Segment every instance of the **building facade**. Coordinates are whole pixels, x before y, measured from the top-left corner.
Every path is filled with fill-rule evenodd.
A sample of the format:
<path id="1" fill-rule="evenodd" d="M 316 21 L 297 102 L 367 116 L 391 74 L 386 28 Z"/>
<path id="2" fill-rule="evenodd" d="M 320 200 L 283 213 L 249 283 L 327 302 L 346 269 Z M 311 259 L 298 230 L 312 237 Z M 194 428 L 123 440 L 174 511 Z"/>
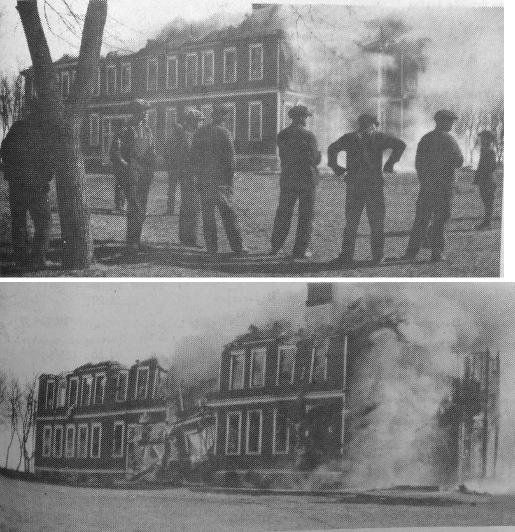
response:
<path id="1" fill-rule="evenodd" d="M 138 454 L 144 447 L 140 444 L 148 436 L 144 431 L 153 424 L 165 421 L 167 412 L 161 390 L 166 374 L 155 358 L 136 363 L 129 368 L 114 362 L 104 362 L 96 364 L 86 364 L 69 373 L 57 375 L 44 374 L 40 377 L 36 420 L 34 453 L 35 473 L 44 476 L 83 475 L 87 476 L 98 475 L 123 476 L 133 471 Z"/>

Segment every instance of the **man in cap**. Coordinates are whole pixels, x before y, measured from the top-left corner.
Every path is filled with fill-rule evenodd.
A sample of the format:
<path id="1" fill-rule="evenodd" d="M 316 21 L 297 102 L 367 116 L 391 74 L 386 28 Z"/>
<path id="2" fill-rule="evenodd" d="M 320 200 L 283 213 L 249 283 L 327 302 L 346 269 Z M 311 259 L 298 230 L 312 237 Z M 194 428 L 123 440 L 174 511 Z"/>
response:
<path id="1" fill-rule="evenodd" d="M 311 255 L 307 250 L 312 232 L 315 201 L 315 193 L 319 175 L 317 166 L 321 160 L 321 154 L 314 134 L 306 129 L 306 120 L 308 116 L 313 116 L 305 105 L 296 105 L 288 111 L 288 116 L 292 119 L 292 123 L 278 134 L 277 141 L 281 163 L 280 195 L 271 238 L 271 255 L 277 254 L 283 246 L 290 229 L 294 208 L 297 200 L 299 204 L 298 224 L 293 252 L 293 258 L 307 258 Z"/>
<path id="2" fill-rule="evenodd" d="M 490 229 L 493 212 L 493 208 L 496 186 L 493 176 L 497 166 L 497 159 L 494 145 L 496 138 L 493 132 L 487 130 L 483 130 L 478 134 L 481 144 L 480 153 L 480 157 L 477 169 L 475 175 L 474 183 L 478 186 L 480 194 L 484 207 L 484 220 L 475 228 L 478 230 Z"/>
<path id="3" fill-rule="evenodd" d="M 233 183 L 236 161 L 234 144 L 230 133 L 223 125 L 224 118 L 230 110 L 225 106 L 216 104 L 213 108 L 212 115 L 212 122 L 203 126 L 197 130 L 193 138 L 190 156 L 193 171 L 198 179 L 198 186 L 200 190 L 204 237 L 208 253 L 216 255 L 218 251 L 218 243 L 215 210 L 218 208 L 232 251 L 238 256 L 249 252 L 244 246 L 237 215 L 233 203 Z"/>
<path id="4" fill-rule="evenodd" d="M 49 184 L 53 177 L 52 166 L 51 148 L 45 141 L 47 135 L 43 130 L 44 124 L 39 102 L 35 101 L 30 105 L 28 117 L 14 122 L 1 144 L 0 152 L 4 167 L 4 177 L 9 183 L 9 202 L 11 214 L 12 240 L 15 264 L 20 267 L 42 268 L 46 266 L 45 256 L 49 246 L 51 215 L 49 199 Z M 29 243 L 26 216 L 28 211 L 32 219 L 35 231 L 31 247 Z"/>
<path id="5" fill-rule="evenodd" d="M 166 144 L 165 157 L 169 179 L 168 202 L 168 214 L 172 216 L 174 208 L 176 184 L 180 183 L 181 193 L 181 204 L 179 218 L 179 241 L 188 246 L 196 246 L 198 219 L 200 211 L 200 200 L 190 162 L 190 152 L 194 135 L 200 123 L 204 118 L 201 112 L 195 109 L 181 113 L 180 123 L 173 124 L 171 132 Z"/>
<path id="6" fill-rule="evenodd" d="M 122 186 L 127 200 L 127 237 L 126 242 L 128 255 L 135 255 L 139 250 L 143 224 L 145 219 L 149 191 L 157 158 L 152 131 L 146 123 L 146 115 L 150 106 L 145 100 L 135 99 L 129 105 L 129 109 L 132 115 L 127 124 L 113 140 L 112 149 L 112 160 L 124 171 L 121 175 Z"/>
<path id="7" fill-rule="evenodd" d="M 350 265 L 353 260 L 357 232 L 363 210 L 365 206 L 371 232 L 371 241 L 372 263 L 376 265 L 383 263 L 384 251 L 384 228 L 385 212 L 384 183 L 383 172 L 392 173 L 394 166 L 400 159 L 406 147 L 403 141 L 395 137 L 377 131 L 379 123 L 376 117 L 369 114 L 361 114 L 358 119 L 358 127 L 357 131 L 345 134 L 328 147 L 328 166 L 339 176 L 346 174 L 346 198 L 345 207 L 346 225 L 344 231 L 341 255 L 333 262 L 344 265 Z M 346 151 L 347 157 L 347 168 L 340 166 L 337 161 L 338 154 L 342 151 Z M 392 149 L 390 156 L 383 167 L 383 151 Z"/>
<path id="8" fill-rule="evenodd" d="M 452 196 L 455 170 L 463 165 L 464 159 L 458 144 L 450 132 L 457 117 L 452 111 L 440 110 L 434 116 L 436 126 L 432 131 L 423 136 L 418 144 L 415 164 L 420 184 L 415 217 L 404 259 L 413 260 L 417 254 L 427 233 L 428 225 L 432 221 L 429 237 L 431 250 L 431 261 L 440 261 L 443 257 L 445 224 L 450 217 Z"/>
<path id="9" fill-rule="evenodd" d="M 112 141 L 110 151 L 110 159 L 113 165 L 114 187 L 114 197 L 115 211 L 122 212 L 124 209 L 126 200 L 123 185 L 124 181 L 125 169 L 119 162 L 115 155 L 115 151 L 114 149 L 115 143 Z M 126 124 L 119 124 L 119 125 L 112 138 L 117 138 Z"/>

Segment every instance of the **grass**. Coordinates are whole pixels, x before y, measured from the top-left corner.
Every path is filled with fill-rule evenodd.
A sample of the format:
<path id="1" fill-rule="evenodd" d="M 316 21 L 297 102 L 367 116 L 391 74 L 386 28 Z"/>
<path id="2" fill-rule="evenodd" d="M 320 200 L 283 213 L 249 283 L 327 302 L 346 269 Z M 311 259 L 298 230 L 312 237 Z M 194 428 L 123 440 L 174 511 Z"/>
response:
<path id="1" fill-rule="evenodd" d="M 369 229 L 365 214 L 362 219 L 356 249 L 356 264 L 353 268 L 343 269 L 330 266 L 328 262 L 339 254 L 345 218 L 344 214 L 345 186 L 339 178 L 326 174 L 318 187 L 314 230 L 310 248 L 314 255 L 311 263 L 294 263 L 286 258 L 268 257 L 269 243 L 279 192 L 277 174 L 239 173 L 236 178 L 235 193 L 244 239 L 252 254 L 244 258 L 233 258 L 219 221 L 220 261 L 209 264 L 203 251 L 178 245 L 178 216 L 165 216 L 167 187 L 166 173 L 156 174 L 151 190 L 147 217 L 142 238 L 146 251 L 129 264 L 124 259 L 125 216 L 113 213 L 113 178 L 109 175 L 87 175 L 87 190 L 95 248 L 95 264 L 88 270 L 66 271 L 60 270 L 59 241 L 60 230 L 55 201 L 55 190 L 50 191 L 53 208 L 52 223 L 52 247 L 48 257 L 53 265 L 45 271 L 23 272 L 23 276 L 53 277 L 60 276 L 89 277 L 205 277 L 233 276 L 372 277 L 496 277 L 500 275 L 501 222 L 502 187 L 498 187 L 496 195 L 493 229 L 477 233 L 475 226 L 482 217 L 482 206 L 477 189 L 472 183 L 473 172 L 462 169 L 457 176 L 452 216 L 446 230 L 447 260 L 436 264 L 429 262 L 429 250 L 423 250 L 416 261 L 404 264 L 396 259 L 404 253 L 413 220 L 418 187 L 416 174 L 407 172 L 387 176 L 385 189 L 387 210 L 386 217 L 386 265 L 378 267 L 370 266 Z M 0 204 L 2 211 L 0 222 L 0 276 L 21 276 L 11 269 L 10 223 L 6 181 L 0 180 Z M 292 249 L 296 223 L 296 218 L 285 246 L 286 253 Z M 199 242 L 203 243 L 202 232 L 199 226 Z M 502 174 L 496 177 L 502 183 Z"/>

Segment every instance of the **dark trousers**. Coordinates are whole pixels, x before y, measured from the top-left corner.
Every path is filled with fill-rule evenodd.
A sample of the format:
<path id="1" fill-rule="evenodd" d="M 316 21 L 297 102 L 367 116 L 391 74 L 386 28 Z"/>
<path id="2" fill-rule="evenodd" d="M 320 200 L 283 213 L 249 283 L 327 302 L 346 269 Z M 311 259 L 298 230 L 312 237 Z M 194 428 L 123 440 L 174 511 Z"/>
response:
<path id="1" fill-rule="evenodd" d="M 442 252 L 445 245 L 444 231 L 446 222 L 449 220 L 451 213 L 452 190 L 427 190 L 421 187 L 417 200 L 415 218 L 411 232 L 406 253 L 412 255 L 417 254 L 427 234 L 429 238 L 429 247 L 435 252 Z M 428 226 L 431 221 L 431 232 L 427 233 Z"/>
<path id="2" fill-rule="evenodd" d="M 124 206 L 126 200 L 124 190 L 123 183 L 118 172 L 114 172 L 114 181 L 115 179 L 114 188 L 114 198 L 115 208 L 121 210 Z"/>
<path id="3" fill-rule="evenodd" d="M 238 254 L 243 248 L 243 241 L 237 215 L 233 203 L 233 191 L 231 186 L 220 186 L 216 187 L 203 187 L 201 190 L 201 201 L 204 238 L 208 252 L 216 254 L 218 247 L 217 230 L 215 214 L 215 209 L 218 208 L 226 234 L 228 238 L 231 249 Z"/>
<path id="4" fill-rule="evenodd" d="M 312 234 L 316 192 L 314 187 L 303 189 L 293 189 L 281 188 L 278 207 L 276 213 L 271 239 L 271 245 L 273 250 L 278 250 L 282 248 L 286 239 L 290 229 L 295 205 L 298 199 L 299 204 L 298 211 L 298 222 L 295 242 L 293 250 L 293 254 L 304 254 L 309 244 Z"/>
<path id="5" fill-rule="evenodd" d="M 12 235 L 12 241 L 15 262 L 22 263 L 30 259 L 36 262 L 43 261 L 49 246 L 51 215 L 48 193 L 50 187 L 46 184 L 40 185 L 29 185 L 18 183 L 9 183 L 9 200 L 11 213 Z M 35 230 L 32 245 L 32 253 L 30 251 L 26 217 L 28 211 L 34 225 Z"/>
<path id="6" fill-rule="evenodd" d="M 123 189 L 127 202 L 127 239 L 126 237 L 127 246 L 139 245 L 142 232 L 143 224 L 145 220 L 149 191 L 153 175 L 153 171 L 146 169 L 138 171 L 132 171 L 132 179 L 128 182 L 124 182 Z"/>
<path id="7" fill-rule="evenodd" d="M 183 175 L 180 180 L 181 194 L 181 203 L 179 217 L 179 239 L 181 243 L 190 246 L 195 246 L 197 239 L 197 233 L 200 210 L 200 197 L 194 180 L 191 175 Z"/>
<path id="8" fill-rule="evenodd" d="M 490 224 L 492 219 L 496 185 L 493 181 L 489 180 L 478 184 L 480 194 L 484 207 L 484 222 Z"/>
<path id="9" fill-rule="evenodd" d="M 346 260 L 352 260 L 354 255 L 357 232 L 364 208 L 366 208 L 367 217 L 369 222 L 371 234 L 371 249 L 373 260 L 381 259 L 384 254 L 384 235 L 385 203 L 383 187 L 383 183 L 379 182 L 364 186 L 352 185 L 347 184 L 345 208 L 346 224 L 343 235 L 342 251 L 341 256 Z"/>
<path id="10" fill-rule="evenodd" d="M 168 170 L 168 181 L 167 204 L 167 215 L 173 215 L 175 210 L 176 195 L 178 183 L 182 181 L 181 176 L 176 172 Z M 181 205 L 183 200 L 181 190 Z"/>

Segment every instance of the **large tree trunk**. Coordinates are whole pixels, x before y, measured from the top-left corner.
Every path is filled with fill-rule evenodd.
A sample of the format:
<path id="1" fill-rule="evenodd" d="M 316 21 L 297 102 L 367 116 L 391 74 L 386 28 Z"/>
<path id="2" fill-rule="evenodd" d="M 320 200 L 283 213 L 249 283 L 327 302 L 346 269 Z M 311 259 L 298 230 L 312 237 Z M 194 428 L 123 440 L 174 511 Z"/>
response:
<path id="1" fill-rule="evenodd" d="M 17 6 L 25 33 L 33 64 L 35 85 L 39 98 L 44 104 L 44 117 L 51 125 L 49 133 L 54 153 L 57 195 L 60 220 L 63 251 L 62 264 L 64 269 L 82 269 L 90 266 L 93 255 L 93 246 L 90 225 L 90 219 L 85 190 L 85 169 L 83 156 L 80 144 L 80 133 L 86 106 L 91 96 L 96 76 L 107 12 L 107 0 L 90 0 L 86 14 L 77 69 L 77 75 L 65 108 L 60 95 L 59 88 L 48 46 L 39 15 L 37 0 L 18 0 Z"/>

